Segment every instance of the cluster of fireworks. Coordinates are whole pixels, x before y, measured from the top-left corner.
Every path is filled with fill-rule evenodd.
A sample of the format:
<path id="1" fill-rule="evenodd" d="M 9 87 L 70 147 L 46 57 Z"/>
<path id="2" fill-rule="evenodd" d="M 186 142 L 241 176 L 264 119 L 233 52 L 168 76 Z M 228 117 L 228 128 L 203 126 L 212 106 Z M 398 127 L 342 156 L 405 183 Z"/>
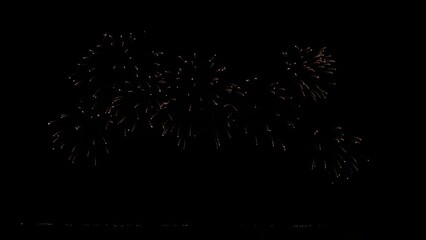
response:
<path id="1" fill-rule="evenodd" d="M 146 131 L 150 129 L 162 136 L 175 139 L 177 147 L 184 150 L 195 149 L 200 143 L 219 150 L 236 139 L 246 139 L 249 145 L 284 151 L 288 151 L 288 144 L 299 128 L 304 128 L 303 119 L 303 104 L 312 99 L 316 103 L 326 99 L 328 90 L 334 85 L 335 63 L 331 55 L 327 53 L 325 48 L 317 49 L 294 46 L 282 53 L 280 71 L 284 74 L 279 74 L 273 79 L 260 75 L 239 79 L 229 75 L 228 68 L 219 56 L 200 53 L 185 54 L 173 56 L 151 47 L 143 35 L 140 39 L 131 33 L 123 35 L 104 34 L 102 40 L 83 57 L 69 78 L 74 84 L 78 98 L 75 109 L 48 123 L 52 138 L 51 143 L 52 149 L 64 152 L 72 163 L 85 160 L 92 161 L 94 165 L 109 154 L 111 145 L 110 140 L 119 136 L 125 137 L 137 130 Z M 304 137 L 310 140 L 312 148 L 312 169 L 324 172 L 334 180 L 347 179 L 359 169 L 359 161 L 363 161 L 354 150 L 363 141 L 359 138 L 345 135 L 342 128 L 337 127 L 329 129 L 315 129 Z"/>

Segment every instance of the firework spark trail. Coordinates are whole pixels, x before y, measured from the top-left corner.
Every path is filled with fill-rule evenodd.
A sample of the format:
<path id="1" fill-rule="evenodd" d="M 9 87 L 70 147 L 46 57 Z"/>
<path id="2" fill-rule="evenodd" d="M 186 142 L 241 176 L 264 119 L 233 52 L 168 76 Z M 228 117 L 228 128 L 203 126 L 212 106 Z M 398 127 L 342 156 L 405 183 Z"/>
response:
<path id="1" fill-rule="evenodd" d="M 328 87 L 335 85 L 332 78 L 336 70 L 334 61 L 331 55 L 326 54 L 326 48 L 322 48 L 318 50 L 315 50 L 309 47 L 301 48 L 296 45 L 287 51 L 282 53 L 285 61 L 286 70 L 294 80 L 300 93 L 303 98 L 308 98 L 314 100 L 315 102 L 326 99 L 328 94 Z"/>
<path id="2" fill-rule="evenodd" d="M 312 136 L 312 143 L 314 154 L 312 164 L 312 170 L 322 172 L 330 178 L 332 182 L 349 180 L 355 173 L 359 171 L 360 165 L 368 161 L 365 157 L 360 154 L 360 150 L 362 139 L 358 137 L 345 134 L 344 129 L 340 127 L 336 127 L 329 130 L 325 129 L 314 129 Z"/>
<path id="3" fill-rule="evenodd" d="M 153 121 L 159 122 L 163 129 L 162 136 L 174 134 L 177 138 L 177 145 L 185 150 L 193 143 L 195 139 L 203 138 L 207 139 L 219 149 L 223 145 L 223 141 L 232 137 L 230 129 L 234 121 L 234 116 L 238 110 L 229 99 L 234 95 L 242 94 L 238 85 L 226 81 L 225 77 L 226 67 L 220 66 L 216 61 L 216 54 L 209 58 L 195 54 L 187 58 L 182 56 L 177 56 L 177 68 L 173 71 L 166 94 L 169 96 L 168 100 L 160 104 L 160 112 L 153 117 Z"/>

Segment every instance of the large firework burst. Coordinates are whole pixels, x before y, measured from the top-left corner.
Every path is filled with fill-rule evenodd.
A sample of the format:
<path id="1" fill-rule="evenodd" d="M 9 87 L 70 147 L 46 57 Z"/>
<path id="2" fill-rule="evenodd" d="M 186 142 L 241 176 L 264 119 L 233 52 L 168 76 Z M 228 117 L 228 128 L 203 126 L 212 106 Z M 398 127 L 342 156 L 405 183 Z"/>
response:
<path id="1" fill-rule="evenodd" d="M 161 84 L 162 84 L 159 60 L 163 53 L 159 51 L 148 50 L 150 47 L 144 35 L 140 45 L 137 44 L 136 37 L 131 33 L 123 35 L 118 35 L 104 34 L 103 39 L 94 49 L 90 49 L 88 55 L 82 58 L 81 62 L 78 63 L 75 73 L 70 76 L 78 90 L 80 100 L 80 104 L 86 108 L 90 108 L 97 114 L 107 114 L 115 125 L 121 128 L 124 136 L 133 131 L 142 119 L 147 121 L 150 117 L 146 117 L 159 109 L 158 93 L 161 92 Z"/>
<path id="2" fill-rule="evenodd" d="M 170 85 L 167 90 L 168 100 L 162 103 L 161 110 L 153 118 L 159 121 L 163 130 L 163 135 L 171 134 L 177 136 L 177 145 L 183 149 L 187 148 L 189 143 L 196 139 L 205 139 L 212 143 L 218 148 L 221 146 L 223 141 L 231 138 L 230 128 L 234 120 L 234 116 L 237 111 L 236 107 L 230 101 L 232 95 L 240 93 L 240 88 L 236 85 L 227 81 L 225 77 L 226 67 L 216 64 L 216 55 L 208 58 L 194 54 L 187 59 L 181 56 L 178 57 L 178 67 L 172 73 L 170 81 Z"/>
<path id="3" fill-rule="evenodd" d="M 296 45 L 295 46 L 282 53 L 285 61 L 285 68 L 296 86 L 297 92 L 299 92 L 303 98 L 311 99 L 315 101 L 326 99 L 327 97 L 329 87 L 335 85 L 333 81 L 332 75 L 334 75 L 336 70 L 335 66 L 335 62 L 331 55 L 327 54 L 325 47 L 317 50 L 310 47 L 302 48 Z"/>

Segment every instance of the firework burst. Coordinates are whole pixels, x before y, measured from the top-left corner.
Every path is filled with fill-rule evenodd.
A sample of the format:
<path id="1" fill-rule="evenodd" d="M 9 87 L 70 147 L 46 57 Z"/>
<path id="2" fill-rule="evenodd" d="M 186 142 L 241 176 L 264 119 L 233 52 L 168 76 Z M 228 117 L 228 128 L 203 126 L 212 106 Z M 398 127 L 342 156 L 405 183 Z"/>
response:
<path id="1" fill-rule="evenodd" d="M 284 58 L 286 70 L 296 85 L 297 90 L 303 98 L 317 101 L 327 99 L 328 89 L 335 84 L 332 77 L 335 73 L 336 69 L 335 66 L 335 62 L 332 57 L 326 53 L 326 48 L 322 48 L 318 50 L 313 49 L 309 47 L 305 48 L 302 48 L 297 45 L 287 51 L 282 53 Z"/>
<path id="2" fill-rule="evenodd" d="M 57 150 L 65 153 L 70 161 L 74 164 L 78 161 L 86 160 L 96 165 L 99 159 L 103 159 L 110 153 L 108 139 L 109 133 L 112 123 L 104 114 L 104 116 L 88 114 L 82 114 L 80 110 L 74 113 L 66 114 L 62 114 L 54 120 L 47 123 L 51 133 L 51 142 L 52 150 Z"/>
<path id="3" fill-rule="evenodd" d="M 143 37 L 141 45 L 137 44 L 136 38 L 133 33 L 119 35 L 103 34 L 103 40 L 94 48 L 89 50 L 88 55 L 83 57 L 81 61 L 77 64 L 77 70 L 69 77 L 77 88 L 80 99 L 80 105 L 100 115 L 107 114 L 116 127 L 119 127 L 124 136 L 134 131 L 140 121 L 149 119 L 149 115 L 158 110 L 160 101 L 157 98 L 161 92 L 161 88 L 164 83 L 162 79 L 164 72 L 160 67 L 159 61 L 163 53 L 159 51 L 148 50 L 150 47 L 146 40 L 146 36 Z"/>
<path id="4" fill-rule="evenodd" d="M 162 103 L 160 112 L 154 115 L 152 119 L 159 122 L 162 127 L 162 135 L 175 135 L 177 138 L 177 145 L 183 149 L 188 148 L 188 144 L 192 142 L 196 139 L 204 139 L 214 144 L 219 149 L 225 139 L 231 139 L 230 128 L 234 121 L 234 117 L 237 111 L 236 107 L 230 101 L 232 95 L 239 93 L 240 89 L 237 85 L 227 82 L 224 76 L 227 68 L 216 64 L 216 55 L 210 58 L 205 58 L 194 53 L 190 58 L 186 59 L 179 55 L 178 60 L 177 68 L 172 74 L 169 86 L 166 93 L 169 99 Z"/>
<path id="5" fill-rule="evenodd" d="M 148 51 L 146 46 L 142 46 L 142 48 L 137 51 L 138 53 L 135 59 L 135 74 L 133 78 L 125 82 L 125 86 L 123 88 L 122 94 L 116 96 L 113 100 L 112 107 L 114 111 L 114 116 L 118 125 L 123 127 L 124 133 L 129 132 L 133 132 L 137 125 L 142 122 L 148 124 L 152 129 L 154 126 L 151 120 L 153 115 L 157 113 L 160 109 L 161 103 L 169 99 L 165 91 L 168 87 L 168 77 L 170 73 L 161 63 L 164 53 L 161 51 Z"/>
<path id="6" fill-rule="evenodd" d="M 291 132 L 296 128 L 297 122 L 300 118 L 300 105 L 295 104 L 292 97 L 280 81 L 271 81 L 271 79 L 254 77 L 246 80 L 244 84 L 245 88 L 243 101 L 240 108 L 239 122 L 244 135 L 248 137 L 255 146 L 269 146 L 274 149 L 287 150 L 286 142 Z"/>
<path id="7" fill-rule="evenodd" d="M 348 135 L 345 132 L 342 127 L 335 127 L 329 130 L 325 129 L 315 128 L 311 134 L 312 136 L 313 159 L 311 167 L 313 171 L 317 171 L 322 173 L 331 178 L 332 182 L 349 180 L 359 169 L 362 164 L 370 161 L 360 154 L 360 150 L 363 140 L 359 137 Z"/>
<path id="8" fill-rule="evenodd" d="M 135 39 L 132 34 L 115 36 L 108 34 L 104 34 L 102 41 L 93 48 L 89 50 L 87 55 L 83 57 L 77 65 L 75 72 L 69 78 L 74 84 L 78 91 L 81 103 L 99 114 L 104 113 L 111 113 L 114 100 L 116 97 L 121 95 L 124 90 L 123 88 L 136 74 L 136 68 L 132 58 L 130 49 Z"/>

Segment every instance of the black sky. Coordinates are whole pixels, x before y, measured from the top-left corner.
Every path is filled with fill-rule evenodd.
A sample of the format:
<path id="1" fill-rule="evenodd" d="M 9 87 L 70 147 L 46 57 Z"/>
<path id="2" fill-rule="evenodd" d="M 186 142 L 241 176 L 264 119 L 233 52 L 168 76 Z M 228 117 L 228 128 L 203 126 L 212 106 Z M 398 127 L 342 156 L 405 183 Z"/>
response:
<path id="1" fill-rule="evenodd" d="M 29 164 L 27 169 L 33 178 L 25 184 L 24 198 L 17 218 L 29 221 L 122 222 L 135 222 L 140 221 L 157 222 L 263 222 L 308 223 L 379 223 L 386 209 L 381 205 L 386 201 L 385 192 L 389 188 L 385 180 L 391 175 L 387 170 L 396 163 L 389 159 L 389 124 L 387 120 L 390 107 L 388 99 L 392 94 L 387 91 L 386 76 L 388 52 L 391 48 L 387 43 L 388 26 L 380 21 L 361 21 L 364 12 L 352 13 L 343 10 L 334 14 L 305 12 L 310 17 L 281 14 L 233 14 L 208 11 L 203 18 L 203 11 L 180 18 L 178 13 L 168 15 L 154 14 L 142 17 L 101 14 L 91 16 L 89 21 L 82 20 L 76 15 L 65 24 L 52 32 L 50 55 L 45 61 L 46 74 L 43 80 L 46 87 L 48 121 L 73 104 L 72 86 L 67 79 L 67 75 L 84 52 L 99 40 L 103 32 L 139 32 L 146 30 L 154 36 L 157 45 L 173 51 L 200 51 L 217 52 L 235 69 L 246 71 L 267 63 L 268 53 L 281 50 L 295 43 L 313 46 L 327 46 L 336 59 L 338 72 L 337 78 L 338 86 L 332 90 L 325 111 L 329 120 L 341 123 L 365 139 L 372 163 L 348 183 L 332 186 L 319 180 L 297 160 L 298 156 L 283 156 L 274 152 L 250 150 L 246 151 L 241 147 L 220 151 L 185 152 L 174 148 L 170 144 L 166 147 L 154 136 L 148 136 L 150 140 L 126 139 L 120 145 L 120 151 L 98 166 L 73 166 L 58 154 L 48 152 L 46 157 Z M 110 18 L 121 18 L 117 22 Z"/>

